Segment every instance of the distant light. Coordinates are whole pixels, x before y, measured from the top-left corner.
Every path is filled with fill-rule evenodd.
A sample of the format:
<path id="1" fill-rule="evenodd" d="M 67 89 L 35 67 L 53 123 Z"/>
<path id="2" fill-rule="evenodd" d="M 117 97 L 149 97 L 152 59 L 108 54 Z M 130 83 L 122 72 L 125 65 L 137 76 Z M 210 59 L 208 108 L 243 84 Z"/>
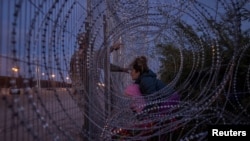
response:
<path id="1" fill-rule="evenodd" d="M 100 86 L 105 87 L 105 84 L 103 83 L 98 82 L 97 84 Z"/>
<path id="2" fill-rule="evenodd" d="M 54 79 L 55 75 L 54 74 L 51 75 Z"/>
<path id="3" fill-rule="evenodd" d="M 43 77 L 45 74 L 46 73 L 42 73 Z"/>
<path id="4" fill-rule="evenodd" d="M 69 77 L 66 77 L 67 80 L 69 80 Z"/>
<path id="5" fill-rule="evenodd" d="M 12 71 L 17 72 L 18 72 L 18 68 L 16 67 L 12 67 Z"/>

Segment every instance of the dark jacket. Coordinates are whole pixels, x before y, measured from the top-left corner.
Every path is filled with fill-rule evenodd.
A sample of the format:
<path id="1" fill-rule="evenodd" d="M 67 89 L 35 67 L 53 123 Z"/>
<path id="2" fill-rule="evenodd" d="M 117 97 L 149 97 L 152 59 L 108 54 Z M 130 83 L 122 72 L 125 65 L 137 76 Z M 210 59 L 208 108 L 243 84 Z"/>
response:
<path id="1" fill-rule="evenodd" d="M 154 113 L 157 112 L 168 112 L 170 108 L 167 106 L 171 105 L 175 105 L 179 103 L 171 100 L 179 100 L 180 98 L 179 94 L 176 91 L 174 94 L 174 89 L 170 87 L 169 87 L 161 81 L 162 80 L 157 79 L 156 74 L 150 70 L 147 72 L 142 74 L 135 82 L 137 84 L 139 84 L 141 92 L 143 96 L 146 96 L 145 99 L 148 103 L 144 109 L 144 110 L 151 109 L 150 112 Z M 147 97 L 147 96 L 156 92 L 160 90 L 165 87 L 166 87 L 167 93 L 163 92 L 157 94 L 161 94 L 159 95 L 151 95 L 154 97 Z M 153 108 L 155 110 L 152 110 L 152 107 L 157 107 L 162 105 L 167 107 L 165 108 L 161 108 L 157 110 Z M 155 104 L 154 101 L 154 100 L 159 99 L 165 101 L 160 103 Z M 145 115 L 143 113 L 142 115 L 138 115 L 138 119 L 143 119 Z M 168 93 L 174 95 L 172 95 L 166 99 L 164 98 L 166 97 Z M 155 98 L 157 99 L 154 99 Z M 147 112 L 146 113 L 147 115 Z"/>
<path id="2" fill-rule="evenodd" d="M 137 84 L 139 84 L 142 95 L 146 96 L 155 92 L 165 87 L 166 86 L 161 80 L 157 79 L 156 75 L 153 71 L 149 70 L 149 71 L 144 73 L 141 75 L 140 76 L 135 82 Z"/>

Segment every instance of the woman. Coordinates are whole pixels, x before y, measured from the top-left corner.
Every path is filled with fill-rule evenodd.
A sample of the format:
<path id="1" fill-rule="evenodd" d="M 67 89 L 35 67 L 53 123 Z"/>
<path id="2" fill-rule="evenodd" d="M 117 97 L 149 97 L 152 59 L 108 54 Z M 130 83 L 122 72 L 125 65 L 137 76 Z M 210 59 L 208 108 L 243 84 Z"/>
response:
<path id="1" fill-rule="evenodd" d="M 146 112 L 140 116 L 143 117 L 150 117 L 150 115 L 151 114 L 147 115 L 149 113 L 160 115 L 170 114 L 168 113 L 172 111 L 170 107 L 173 105 L 177 105 L 180 98 L 179 94 L 176 92 L 174 92 L 174 89 L 169 87 L 166 89 L 170 95 L 171 96 L 167 96 L 167 94 L 161 92 L 156 94 L 159 94 L 157 95 L 153 95 L 151 98 L 150 95 L 162 89 L 167 86 L 160 80 L 157 77 L 155 73 L 151 70 L 149 68 L 147 64 L 147 59 L 145 56 L 141 56 L 136 58 L 135 59 L 131 64 L 131 70 L 130 74 L 133 81 L 134 80 L 136 85 L 137 84 L 138 84 L 140 88 L 141 93 L 144 97 L 147 103 L 147 106 L 142 110 Z M 149 139 L 150 141 L 159 140 L 160 136 L 156 136 Z M 170 121 L 166 121 L 167 124 Z M 143 116 L 145 113 L 146 115 L 147 116 Z M 176 119 L 171 119 L 174 120 Z"/>
<path id="2" fill-rule="evenodd" d="M 155 106 L 160 106 L 159 104 L 154 104 L 154 101 L 157 100 L 152 98 L 157 98 L 158 100 L 162 100 L 162 99 L 167 97 L 166 95 L 162 95 L 164 93 L 159 93 L 160 95 L 153 95 L 153 97 L 149 97 L 151 93 L 152 94 L 153 94 L 158 91 L 167 86 L 161 80 L 157 79 L 157 75 L 151 70 L 149 68 L 147 64 L 147 59 L 145 56 L 141 56 L 136 58 L 135 59 L 131 64 L 131 70 L 130 74 L 132 79 L 135 83 L 139 85 L 140 89 L 141 92 L 148 104 L 149 105 L 145 108 L 151 108 Z M 168 97 L 168 100 L 174 101 L 178 101 L 180 98 L 179 94 L 176 92 L 174 93 L 174 89 L 169 87 L 167 88 L 168 92 L 169 93 L 173 93 L 170 97 Z M 178 103 L 175 103 L 163 100 L 166 102 L 164 102 L 160 105 L 162 106 L 163 104 L 164 106 L 169 105 L 174 105 Z"/>
<path id="3" fill-rule="evenodd" d="M 133 81 L 134 80 L 136 84 L 138 84 L 140 88 L 141 92 L 144 96 L 146 96 L 155 92 L 165 87 L 166 86 L 163 82 L 158 79 L 157 78 L 156 74 L 151 70 L 149 68 L 147 64 L 147 60 L 145 56 L 141 56 L 136 58 L 135 59 L 131 64 L 131 70 L 130 74 Z"/>

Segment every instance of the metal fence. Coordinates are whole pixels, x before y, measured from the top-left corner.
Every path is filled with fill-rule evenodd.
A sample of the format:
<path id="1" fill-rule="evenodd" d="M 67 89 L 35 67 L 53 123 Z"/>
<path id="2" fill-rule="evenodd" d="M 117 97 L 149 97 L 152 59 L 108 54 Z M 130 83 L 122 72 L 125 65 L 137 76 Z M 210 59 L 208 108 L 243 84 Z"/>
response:
<path id="1" fill-rule="evenodd" d="M 115 140 L 121 138 L 129 140 L 135 139 L 144 140 L 158 135 L 158 140 L 205 140 L 209 131 L 203 126 L 214 122 L 221 123 L 249 125 L 250 76 L 249 51 L 249 25 L 250 2 L 245 0 L 235 1 L 226 1 L 214 0 L 210 2 L 187 0 L 157 0 L 153 1 L 145 0 L 63 0 L 51 1 L 41 0 L 37 1 L 23 0 L 1 0 L 0 5 L 0 94 L 0 139 L 4 141 L 63 140 Z M 171 114 L 159 117 L 149 117 L 143 122 L 156 125 L 152 129 L 157 128 L 157 132 L 151 132 L 147 135 L 135 134 L 135 131 L 143 131 L 147 129 L 131 126 L 141 122 L 134 115 L 129 106 L 129 99 L 123 95 L 124 88 L 132 81 L 127 73 L 110 72 L 110 63 L 126 68 L 134 57 L 144 55 L 148 57 L 148 62 L 151 69 L 168 82 L 168 87 L 174 87 L 183 98 L 177 106 L 173 106 L 177 111 Z M 115 129 L 122 129 L 133 130 L 133 136 L 126 133 L 112 137 L 116 133 Z M 118 43 L 122 44 L 119 49 L 111 52 L 112 46 Z M 156 94 L 170 94 L 167 88 Z M 158 46 L 164 46 L 167 50 L 159 50 Z M 173 127 L 177 128 L 178 134 L 173 133 Z M 165 123 L 174 117 L 176 119 L 170 123 Z M 170 44 L 175 49 L 168 49 Z"/>

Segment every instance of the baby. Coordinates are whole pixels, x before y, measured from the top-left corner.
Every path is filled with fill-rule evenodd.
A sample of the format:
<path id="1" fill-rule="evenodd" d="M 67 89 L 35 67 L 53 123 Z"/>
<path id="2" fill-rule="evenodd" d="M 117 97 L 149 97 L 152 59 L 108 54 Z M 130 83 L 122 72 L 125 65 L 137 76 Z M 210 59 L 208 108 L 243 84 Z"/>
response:
<path id="1" fill-rule="evenodd" d="M 128 86 L 127 86 L 125 90 L 125 95 L 131 98 L 132 102 L 131 107 L 132 110 L 137 112 L 137 113 L 142 111 L 144 109 L 146 102 L 144 98 L 141 94 L 139 87 L 139 85 L 137 84 L 132 84 Z"/>

